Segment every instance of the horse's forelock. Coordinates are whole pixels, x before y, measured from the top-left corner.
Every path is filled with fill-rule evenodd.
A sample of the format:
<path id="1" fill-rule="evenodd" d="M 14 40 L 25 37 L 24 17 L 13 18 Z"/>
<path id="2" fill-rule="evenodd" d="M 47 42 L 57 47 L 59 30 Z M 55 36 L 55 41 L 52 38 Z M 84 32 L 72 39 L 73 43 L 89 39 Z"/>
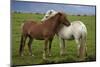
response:
<path id="1" fill-rule="evenodd" d="M 51 17 L 55 16 L 58 12 L 52 14 L 46 14 L 45 17 L 41 20 L 44 21 L 50 19 Z M 44 19 L 45 18 L 45 19 Z"/>
<path id="2" fill-rule="evenodd" d="M 51 10 L 47 11 L 47 12 L 44 17 L 44 18 L 48 19 L 50 17 L 55 16 L 53 15 L 57 14 L 57 12 L 53 10 Z"/>

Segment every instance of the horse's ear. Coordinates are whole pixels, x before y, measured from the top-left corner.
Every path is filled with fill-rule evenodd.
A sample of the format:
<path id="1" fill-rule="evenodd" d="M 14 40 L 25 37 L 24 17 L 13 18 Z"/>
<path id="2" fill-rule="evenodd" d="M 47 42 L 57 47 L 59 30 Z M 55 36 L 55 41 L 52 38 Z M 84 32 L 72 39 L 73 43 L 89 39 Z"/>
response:
<path id="1" fill-rule="evenodd" d="M 52 11 L 50 11 L 49 14 L 52 14 Z"/>
<path id="2" fill-rule="evenodd" d="M 58 12 L 58 15 L 62 16 L 62 13 L 60 12 Z"/>

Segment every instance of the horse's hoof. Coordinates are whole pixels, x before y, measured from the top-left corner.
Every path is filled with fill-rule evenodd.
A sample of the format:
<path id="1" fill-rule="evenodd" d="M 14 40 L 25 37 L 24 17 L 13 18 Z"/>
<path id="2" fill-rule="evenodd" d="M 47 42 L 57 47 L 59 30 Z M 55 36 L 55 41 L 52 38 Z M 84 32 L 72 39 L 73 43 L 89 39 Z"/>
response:
<path id="1" fill-rule="evenodd" d="M 79 61 L 84 61 L 86 59 L 84 58 L 79 58 Z"/>
<path id="2" fill-rule="evenodd" d="M 33 54 L 30 56 L 35 56 Z"/>
<path id="3" fill-rule="evenodd" d="M 52 54 L 47 55 L 50 57 L 51 55 Z"/>
<path id="4" fill-rule="evenodd" d="M 44 52 L 43 54 L 43 59 L 46 59 L 46 55 L 47 56 Z"/>
<path id="5" fill-rule="evenodd" d="M 60 53 L 61 56 L 64 56 L 66 54 L 64 53 Z"/>
<path id="6" fill-rule="evenodd" d="M 79 61 L 84 61 L 86 58 L 87 57 L 81 56 L 77 56 L 79 57 Z"/>
<path id="7" fill-rule="evenodd" d="M 45 57 L 43 57 L 43 60 L 47 60 L 47 58 Z"/>
<path id="8" fill-rule="evenodd" d="M 76 56 L 79 58 L 79 55 Z"/>
<path id="9" fill-rule="evenodd" d="M 87 56 L 88 56 L 87 52 L 86 55 Z"/>
<path id="10" fill-rule="evenodd" d="M 44 61 L 48 61 L 49 59 L 46 57 L 43 58 Z"/>
<path id="11" fill-rule="evenodd" d="M 46 56 L 43 56 L 43 59 L 46 60 L 47 59 Z"/>
<path id="12" fill-rule="evenodd" d="M 51 57 L 51 55 L 48 56 Z"/>
<path id="13" fill-rule="evenodd" d="M 20 56 L 24 56 L 22 53 Z"/>
<path id="14" fill-rule="evenodd" d="M 29 54 L 30 56 L 34 56 L 34 54 Z"/>

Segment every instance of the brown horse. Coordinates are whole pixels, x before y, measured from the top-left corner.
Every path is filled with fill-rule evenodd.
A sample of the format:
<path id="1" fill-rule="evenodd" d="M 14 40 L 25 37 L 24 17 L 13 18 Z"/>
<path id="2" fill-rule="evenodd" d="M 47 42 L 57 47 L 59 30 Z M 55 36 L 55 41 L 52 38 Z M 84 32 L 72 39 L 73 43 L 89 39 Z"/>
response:
<path id="1" fill-rule="evenodd" d="M 32 55 L 32 53 L 31 44 L 33 39 L 40 40 L 45 40 L 44 48 L 43 55 L 43 59 L 46 59 L 47 53 L 46 55 L 48 46 L 49 46 L 48 53 L 50 56 L 51 51 L 51 46 L 52 40 L 54 36 L 56 33 L 57 29 L 59 29 L 60 24 L 65 24 L 63 25 L 69 26 L 70 24 L 70 23 L 66 18 L 66 17 L 63 13 L 59 12 L 58 13 L 48 19 L 44 21 L 42 22 L 44 23 L 38 24 L 37 22 L 33 21 L 29 21 L 25 22 L 22 28 L 22 32 L 20 46 L 19 52 L 22 57 L 23 53 L 22 54 L 25 44 L 26 38 L 29 37 L 28 47 L 29 49 L 30 54 Z M 48 44 L 49 41 L 49 45 Z"/>

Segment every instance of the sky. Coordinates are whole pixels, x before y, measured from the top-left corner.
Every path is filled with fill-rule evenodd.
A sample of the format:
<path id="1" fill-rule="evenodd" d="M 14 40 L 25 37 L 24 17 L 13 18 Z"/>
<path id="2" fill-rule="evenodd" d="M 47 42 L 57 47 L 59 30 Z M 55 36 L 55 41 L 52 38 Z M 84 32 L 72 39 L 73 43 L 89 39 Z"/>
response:
<path id="1" fill-rule="evenodd" d="M 77 14 L 86 15 L 95 15 L 95 10 L 96 12 L 95 7 L 96 6 L 89 6 L 83 5 L 79 5 L 65 4 L 49 3 L 37 2 L 27 2 L 23 1 L 25 2 L 21 1 L 12 1 L 11 6 L 11 10 L 14 11 L 28 13 L 46 13 L 47 11 L 52 9 L 53 10 L 60 11 L 64 12 L 68 14 L 72 14 L 77 15 Z"/>

